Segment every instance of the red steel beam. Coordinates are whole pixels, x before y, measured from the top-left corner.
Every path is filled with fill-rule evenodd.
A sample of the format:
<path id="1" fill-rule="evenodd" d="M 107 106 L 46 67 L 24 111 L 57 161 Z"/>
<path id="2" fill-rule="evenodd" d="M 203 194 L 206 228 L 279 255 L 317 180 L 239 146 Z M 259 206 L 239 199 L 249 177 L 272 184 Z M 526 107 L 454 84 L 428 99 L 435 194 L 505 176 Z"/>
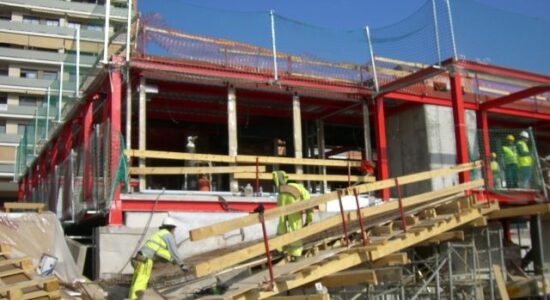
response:
<path id="1" fill-rule="evenodd" d="M 162 211 L 200 211 L 204 212 L 221 211 L 225 211 L 224 206 L 222 202 L 216 201 L 192 200 L 161 200 L 157 201 L 153 200 L 133 199 L 121 199 L 122 211 L 126 212 L 129 211 L 141 212 Z M 243 212 L 252 212 L 261 203 L 268 209 L 276 207 L 276 202 L 259 202 L 235 201 L 230 201 L 226 204 L 232 210 Z"/>
<path id="2" fill-rule="evenodd" d="M 457 158 L 457 164 L 467 163 L 469 161 L 468 146 L 465 123 L 465 110 L 462 89 L 461 77 L 460 73 L 457 72 L 450 75 L 451 90 L 453 114 L 453 118 L 455 126 L 455 134 Z M 461 183 L 468 182 L 470 177 L 468 172 L 463 172 L 459 174 L 459 179 Z"/>
<path id="3" fill-rule="evenodd" d="M 378 180 L 383 180 L 389 178 L 389 172 L 387 152 L 387 142 L 385 125 L 384 104 L 384 98 L 380 96 L 375 99 L 375 133 L 377 152 L 377 162 Z M 389 200 L 389 189 L 384 189 L 381 191 L 382 197 L 385 201 Z"/>
<path id="4" fill-rule="evenodd" d="M 477 118 L 478 126 L 477 124 L 478 129 L 481 129 L 482 141 L 482 157 L 484 165 L 483 166 L 484 177 L 486 181 L 486 186 L 490 187 L 494 187 L 494 180 L 491 167 L 491 152 L 489 136 L 489 129 L 487 111 L 477 111 Z"/>
<path id="5" fill-rule="evenodd" d="M 83 109 L 82 128 L 80 133 L 82 138 L 83 156 L 84 167 L 83 174 L 83 192 L 84 200 L 91 208 L 92 201 L 93 181 L 91 151 L 91 141 L 90 136 L 92 131 L 93 115 L 93 103 L 90 99 L 85 105 Z"/>
<path id="6" fill-rule="evenodd" d="M 543 83 L 550 83 L 550 77 L 543 75 L 525 71 L 517 70 L 499 66 L 481 64 L 471 61 L 460 60 L 454 63 L 468 70 L 476 71 L 499 76 L 512 78 Z"/>
<path id="7" fill-rule="evenodd" d="M 430 66 L 428 67 L 416 72 L 400 78 L 380 87 L 379 91 L 379 95 L 384 95 L 391 92 L 397 91 L 406 87 L 433 77 L 447 71 L 443 68 L 438 66 Z"/>
<path id="8" fill-rule="evenodd" d="M 109 118 L 111 122 L 110 143 L 111 143 L 110 156 L 111 154 L 110 161 L 111 181 L 117 180 L 116 175 L 118 170 L 121 146 L 120 144 L 121 126 L 121 109 L 122 87 L 122 76 L 120 68 L 124 60 L 121 56 L 113 56 L 112 60 L 116 67 L 111 70 L 111 86 L 108 98 L 109 114 Z M 120 183 L 114 183 L 114 189 L 109 216 L 109 225 L 123 225 L 123 212 L 122 214 L 120 195 L 121 187 Z"/>
<path id="9" fill-rule="evenodd" d="M 550 84 L 545 85 L 541 85 L 528 88 L 514 93 L 485 102 L 479 105 L 479 110 L 487 110 L 498 107 L 515 102 L 516 101 L 543 93 L 550 91 Z"/>

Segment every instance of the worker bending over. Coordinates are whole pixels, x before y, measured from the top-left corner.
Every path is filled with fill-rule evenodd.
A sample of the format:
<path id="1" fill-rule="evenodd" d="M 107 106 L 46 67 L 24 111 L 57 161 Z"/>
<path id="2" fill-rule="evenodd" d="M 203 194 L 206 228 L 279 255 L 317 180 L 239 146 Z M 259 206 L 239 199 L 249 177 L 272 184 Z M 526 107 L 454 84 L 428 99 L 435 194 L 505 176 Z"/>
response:
<path id="1" fill-rule="evenodd" d="M 308 200 L 310 195 L 306 188 L 301 184 L 288 181 L 288 175 L 283 171 L 276 171 L 272 173 L 274 184 L 278 189 L 277 206 L 282 207 L 299 201 Z M 304 223 L 303 219 L 302 212 L 298 212 L 283 216 L 280 217 L 277 229 L 277 235 L 281 235 L 298 230 L 312 222 L 313 217 L 313 213 L 311 209 L 308 209 L 306 213 L 306 219 Z M 285 253 L 290 261 L 296 261 L 302 254 L 302 241 L 296 241 L 284 247 Z"/>
<path id="2" fill-rule="evenodd" d="M 150 278 L 154 261 L 160 261 L 171 262 L 179 265 L 183 271 L 187 271 L 177 250 L 177 245 L 174 236 L 177 224 L 176 220 L 171 217 L 167 217 L 163 221 L 158 231 L 151 236 L 132 260 L 132 264 L 134 271 L 129 293 L 129 299 L 140 299 L 147 288 L 148 282 Z"/>

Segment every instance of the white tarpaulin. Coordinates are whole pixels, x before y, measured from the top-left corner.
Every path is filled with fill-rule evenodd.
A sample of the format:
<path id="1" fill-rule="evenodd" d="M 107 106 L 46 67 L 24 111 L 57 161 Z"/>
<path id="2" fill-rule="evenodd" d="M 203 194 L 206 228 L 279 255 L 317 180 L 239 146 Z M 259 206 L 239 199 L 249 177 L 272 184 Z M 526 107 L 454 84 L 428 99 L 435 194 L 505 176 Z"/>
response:
<path id="1" fill-rule="evenodd" d="M 43 254 L 45 254 L 56 257 L 57 261 L 54 272 L 61 281 L 67 283 L 72 283 L 76 281 L 83 281 L 84 277 L 80 274 L 64 238 L 64 232 L 55 214 L 50 212 L 38 213 L 0 213 L 0 242 L 11 246 L 12 250 L 12 257 L 16 257 L 27 256 L 33 259 L 34 266 L 37 266 Z"/>

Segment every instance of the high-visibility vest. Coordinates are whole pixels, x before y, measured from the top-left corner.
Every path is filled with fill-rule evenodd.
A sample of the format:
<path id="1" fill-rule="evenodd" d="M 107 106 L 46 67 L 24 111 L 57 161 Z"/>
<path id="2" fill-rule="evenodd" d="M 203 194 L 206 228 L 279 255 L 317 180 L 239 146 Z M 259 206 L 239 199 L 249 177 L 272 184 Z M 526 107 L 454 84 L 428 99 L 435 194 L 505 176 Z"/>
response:
<path id="1" fill-rule="evenodd" d="M 506 165 L 511 164 L 516 164 L 518 163 L 517 158 L 517 152 L 515 146 L 504 145 L 502 148 L 504 162 Z"/>
<path id="2" fill-rule="evenodd" d="M 521 167 L 531 167 L 533 164 L 533 160 L 529 151 L 529 147 L 527 145 L 525 141 L 520 141 L 517 143 L 517 147 L 521 150 L 518 152 L 523 153 L 528 153 L 523 155 L 519 154 L 518 157 L 518 166 Z"/>
<path id="3" fill-rule="evenodd" d="M 158 256 L 168 261 L 172 261 L 172 256 L 169 250 L 168 249 L 167 245 L 163 238 L 163 237 L 168 234 L 172 234 L 166 229 L 161 229 L 152 235 L 149 239 L 145 244 L 145 246 L 154 251 L 156 256 Z"/>
<path id="4" fill-rule="evenodd" d="M 493 173 L 498 172 L 500 171 L 500 167 L 498 162 L 496 161 L 491 161 L 491 171 L 492 169 Z"/>

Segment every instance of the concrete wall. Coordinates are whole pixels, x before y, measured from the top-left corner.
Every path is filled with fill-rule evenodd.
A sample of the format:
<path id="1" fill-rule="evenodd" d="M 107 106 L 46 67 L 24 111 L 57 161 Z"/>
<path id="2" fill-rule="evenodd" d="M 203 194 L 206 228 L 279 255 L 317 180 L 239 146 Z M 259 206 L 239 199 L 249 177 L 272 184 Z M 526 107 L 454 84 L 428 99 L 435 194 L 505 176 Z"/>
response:
<path id="1" fill-rule="evenodd" d="M 387 118 L 388 155 L 391 177 L 399 176 L 432 169 L 436 169 L 456 164 L 456 150 L 455 135 L 452 108 L 430 105 L 420 105 Z M 401 188 L 405 195 L 411 195 L 451 186 L 459 183 L 457 174 L 443 177 L 434 178 L 431 182 L 427 181 L 408 185 Z M 475 111 L 466 111 L 465 121 L 467 130 L 469 149 L 473 159 L 478 159 L 478 149 Z"/>

